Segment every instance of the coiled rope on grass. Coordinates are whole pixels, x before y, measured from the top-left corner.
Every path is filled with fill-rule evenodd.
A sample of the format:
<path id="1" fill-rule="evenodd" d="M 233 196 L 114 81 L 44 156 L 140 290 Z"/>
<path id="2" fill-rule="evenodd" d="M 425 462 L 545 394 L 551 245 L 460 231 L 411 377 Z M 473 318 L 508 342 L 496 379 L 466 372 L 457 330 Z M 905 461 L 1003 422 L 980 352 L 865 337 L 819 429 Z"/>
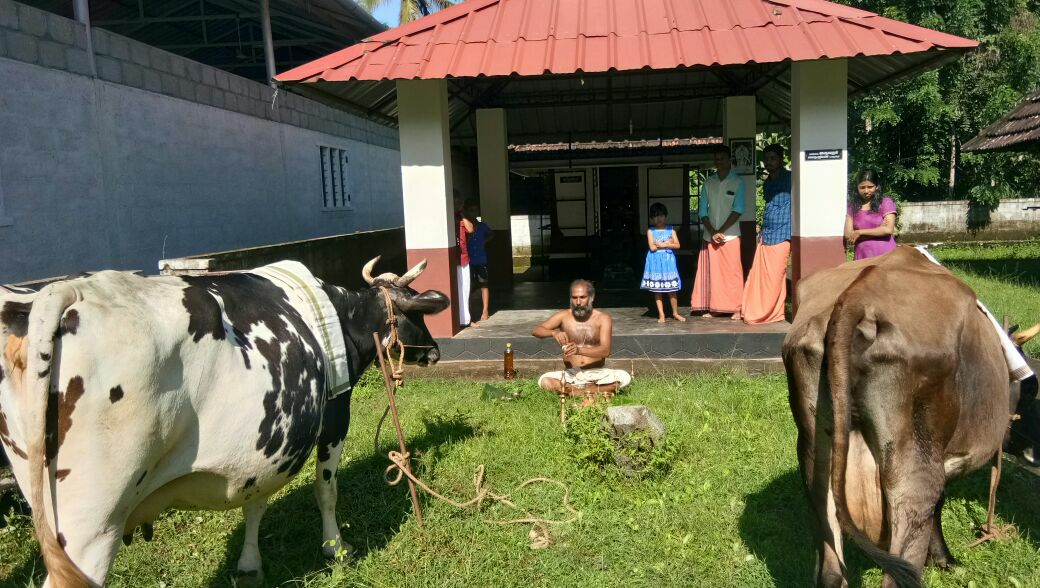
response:
<path id="1" fill-rule="evenodd" d="M 490 521 L 498 525 L 531 524 L 529 535 L 533 542 L 529 545 L 532 549 L 544 548 L 551 544 L 548 526 L 571 523 L 581 517 L 581 513 L 570 504 L 570 488 L 560 481 L 544 477 L 537 477 L 526 480 L 515 487 L 513 492 L 535 484 L 549 484 L 557 486 L 563 490 L 562 507 L 573 516 L 565 519 L 550 519 L 537 516 L 516 504 L 509 495 L 493 493 L 485 480 L 485 464 L 479 464 L 473 476 L 474 496 L 470 500 L 463 502 L 456 501 L 434 490 L 411 472 L 408 466 L 410 454 L 397 451 L 389 451 L 388 456 L 392 463 L 384 470 L 384 478 L 388 485 L 395 486 L 406 477 L 431 496 L 458 509 L 468 509 L 472 507 L 479 512 L 483 507 L 486 500 L 501 504 L 521 513 L 526 516 L 507 520 Z"/>

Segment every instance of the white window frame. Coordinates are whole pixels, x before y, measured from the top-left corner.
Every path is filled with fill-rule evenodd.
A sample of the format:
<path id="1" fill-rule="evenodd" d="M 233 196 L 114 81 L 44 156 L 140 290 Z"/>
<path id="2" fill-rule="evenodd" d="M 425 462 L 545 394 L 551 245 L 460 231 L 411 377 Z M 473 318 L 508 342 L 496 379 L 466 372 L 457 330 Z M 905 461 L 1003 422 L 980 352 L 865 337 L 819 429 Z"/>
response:
<path id="1" fill-rule="evenodd" d="M 321 198 L 321 210 L 327 212 L 350 211 L 353 207 L 349 168 L 349 157 L 346 148 L 322 144 L 318 144 L 319 152 L 319 172 L 322 190 Z"/>

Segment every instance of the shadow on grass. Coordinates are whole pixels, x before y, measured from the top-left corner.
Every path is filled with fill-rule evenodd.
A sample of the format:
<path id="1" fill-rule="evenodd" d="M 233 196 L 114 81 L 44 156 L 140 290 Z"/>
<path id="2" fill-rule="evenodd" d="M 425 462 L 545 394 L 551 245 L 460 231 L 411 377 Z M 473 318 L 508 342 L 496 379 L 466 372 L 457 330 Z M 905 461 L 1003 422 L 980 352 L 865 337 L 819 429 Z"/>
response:
<path id="1" fill-rule="evenodd" d="M 812 586 L 815 580 L 816 550 L 811 526 L 809 504 L 798 469 L 792 469 L 774 480 L 760 491 L 747 496 L 744 511 L 739 520 L 739 531 L 744 542 L 755 556 L 765 563 L 776 585 L 781 587 Z M 873 566 L 855 546 L 848 545 L 846 551 L 849 587 L 854 588 L 862 586 L 862 577 L 865 570 Z"/>
<path id="2" fill-rule="evenodd" d="M 1015 459 L 1005 459 L 1002 468 L 1002 474 L 997 496 L 996 513 L 998 517 L 1015 525 L 1021 536 L 1026 537 L 1036 546 L 1040 547 L 1040 503 L 1036 500 L 1040 493 L 1040 475 L 1021 465 Z M 985 513 L 988 503 L 990 476 L 990 467 L 986 466 L 947 486 L 946 493 L 948 498 L 958 498 L 972 501 L 978 504 L 980 517 L 973 521 L 977 529 L 985 522 Z M 950 545 L 956 556 L 964 546 Z"/>
<path id="3" fill-rule="evenodd" d="M 405 482 L 391 488 L 384 480 L 384 471 L 389 462 L 385 452 L 397 445 L 389 420 L 383 430 L 380 453 L 353 461 L 338 471 L 337 519 L 340 523 L 344 540 L 353 546 L 355 559 L 364 558 L 368 553 L 382 549 L 390 542 L 410 515 L 412 509 Z M 319 572 L 329 566 L 321 551 L 321 521 L 312 483 L 308 482 L 271 503 L 260 527 L 260 550 L 268 585 L 275 586 Z M 437 451 L 445 446 L 477 434 L 479 429 L 461 415 L 450 417 L 435 417 L 425 420 L 424 433 L 406 439 L 408 450 L 419 459 L 413 459 L 413 467 L 420 476 L 428 477 L 436 462 Z M 244 538 L 244 522 L 228 538 L 224 562 L 206 585 L 213 587 L 232 586 Z"/>
<path id="4" fill-rule="evenodd" d="M 745 543 L 756 557 L 765 562 L 777 586 L 812 586 L 816 556 L 809 516 L 809 508 L 798 470 L 792 470 L 775 479 L 764 489 L 747 497 L 745 510 L 740 519 L 739 530 Z M 1040 546 L 1040 503 L 1035 499 L 1040 493 L 1040 475 L 1013 461 L 1005 460 L 998 496 L 997 515 L 1004 520 L 1015 524 L 1021 536 L 1027 537 L 1035 545 Z M 980 517 L 974 522 L 977 528 L 984 523 L 988 497 L 990 469 L 985 467 L 947 486 L 947 499 L 964 499 L 978 504 Z M 862 586 L 864 571 L 877 567 L 853 545 L 846 542 L 848 580 L 851 587 Z M 966 545 L 950 545 L 954 553 L 963 552 Z"/>
<path id="5" fill-rule="evenodd" d="M 1033 287 L 1040 286 L 1040 259 L 1033 258 L 1023 259 L 1013 259 L 987 260 L 950 260 L 943 263 L 948 267 L 980 276 Z"/>
<path id="6" fill-rule="evenodd" d="M 0 585 L 16 587 L 33 586 L 39 585 L 43 581 L 45 569 L 40 551 L 34 539 L 30 520 L 31 512 L 28 506 L 17 489 L 11 489 L 0 494 L 0 528 L 5 528 L 10 517 L 25 517 L 20 524 L 28 526 L 28 534 L 33 544 L 31 555 L 24 560 L 21 565 L 13 569 L 4 581 Z"/>

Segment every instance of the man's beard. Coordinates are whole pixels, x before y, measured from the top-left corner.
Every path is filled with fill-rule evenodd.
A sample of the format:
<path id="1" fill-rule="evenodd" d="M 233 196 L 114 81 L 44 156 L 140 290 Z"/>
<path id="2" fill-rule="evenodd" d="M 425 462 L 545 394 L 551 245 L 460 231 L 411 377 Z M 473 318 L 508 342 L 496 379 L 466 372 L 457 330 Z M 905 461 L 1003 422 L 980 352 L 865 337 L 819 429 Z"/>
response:
<path id="1" fill-rule="evenodd" d="M 587 318 L 591 314 L 592 310 L 591 304 L 587 305 L 573 305 L 572 303 L 571 309 L 573 315 L 577 318 L 582 319 Z"/>

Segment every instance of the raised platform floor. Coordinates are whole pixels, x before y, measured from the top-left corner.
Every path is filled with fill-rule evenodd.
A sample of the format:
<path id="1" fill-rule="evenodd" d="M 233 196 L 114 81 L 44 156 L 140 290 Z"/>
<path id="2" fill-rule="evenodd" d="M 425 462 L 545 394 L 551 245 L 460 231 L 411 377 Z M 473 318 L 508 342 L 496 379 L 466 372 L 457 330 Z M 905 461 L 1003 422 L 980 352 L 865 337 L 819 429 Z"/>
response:
<path id="1" fill-rule="evenodd" d="M 783 340 L 790 325 L 786 322 L 763 325 L 749 325 L 726 318 L 688 317 L 685 323 L 670 319 L 662 324 L 656 322 L 656 314 L 649 314 L 646 307 L 599 308 L 614 318 L 613 349 L 612 359 L 641 360 L 762 360 L 779 358 Z M 537 339 L 531 335 L 532 329 L 552 315 L 555 309 L 525 309 L 521 310 L 501 310 L 476 327 L 468 327 L 452 338 L 438 339 L 442 361 L 501 361 L 506 344 L 512 342 L 516 360 L 561 360 L 560 346 L 553 339 Z M 684 312 L 689 312 L 689 308 L 680 308 Z"/>

